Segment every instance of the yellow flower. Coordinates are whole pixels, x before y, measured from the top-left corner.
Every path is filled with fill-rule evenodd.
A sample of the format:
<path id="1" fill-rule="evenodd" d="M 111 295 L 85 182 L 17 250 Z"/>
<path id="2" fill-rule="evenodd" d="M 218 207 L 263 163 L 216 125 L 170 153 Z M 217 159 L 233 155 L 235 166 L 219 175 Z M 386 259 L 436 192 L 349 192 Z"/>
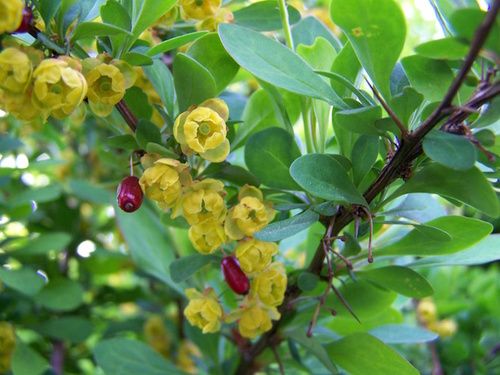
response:
<path id="1" fill-rule="evenodd" d="M 277 320 L 280 318 L 280 314 L 276 308 L 263 305 L 256 299 L 249 296 L 244 299 L 243 306 L 238 310 L 230 313 L 225 321 L 230 322 L 238 320 L 238 325 L 239 333 L 244 337 L 252 339 L 268 331 L 272 328 L 272 320 Z"/>
<path id="2" fill-rule="evenodd" d="M 185 19 L 191 19 L 202 20 L 214 15 L 221 5 L 222 1 L 220 0 L 180 0 L 181 16 Z"/>
<path id="3" fill-rule="evenodd" d="M 188 154 L 195 152 L 205 159 L 214 162 L 221 162 L 225 160 L 230 150 L 229 142 L 226 137 L 227 131 L 226 123 L 229 113 L 228 108 L 225 102 L 219 99 L 209 99 L 198 106 L 182 113 L 178 116 L 174 124 L 174 136 L 178 143 L 180 143 L 185 153 Z"/>
<path id="4" fill-rule="evenodd" d="M 163 320 L 159 315 L 153 315 L 147 319 L 144 325 L 144 332 L 146 340 L 151 347 L 156 351 L 165 357 L 169 358 L 170 348 L 170 341 L 168 333 Z"/>
<path id="5" fill-rule="evenodd" d="M 427 298 L 426 299 L 422 299 L 418 304 L 417 309 L 417 314 L 420 320 L 423 322 L 428 324 L 437 320 L 437 313 L 435 304 L 434 303 L 431 299 Z"/>
<path id="6" fill-rule="evenodd" d="M 225 8 L 221 8 L 212 16 L 201 21 L 196 24 L 196 29 L 199 30 L 216 31 L 219 24 L 232 22 L 234 18 L 233 14 L 230 10 Z"/>
<path id="7" fill-rule="evenodd" d="M 175 6 L 172 8 L 157 20 L 154 26 L 157 27 L 166 29 L 170 29 L 173 25 L 177 19 L 179 11 L 177 6 Z"/>
<path id="8" fill-rule="evenodd" d="M 273 256 L 278 253 L 278 245 L 274 243 L 261 241 L 252 238 L 252 239 L 240 241 L 235 249 L 235 253 L 242 269 L 247 274 L 252 274 L 264 270 L 271 262 Z"/>
<path id="9" fill-rule="evenodd" d="M 191 226 L 188 232 L 189 239 L 197 251 L 203 254 L 209 254 L 215 251 L 226 242 L 226 237 L 223 226 L 219 221 L 211 220 L 197 225 Z"/>
<path id="10" fill-rule="evenodd" d="M 46 59 L 40 63 L 33 73 L 33 94 L 32 99 L 33 103 L 38 109 L 44 113 L 50 114 L 57 118 L 63 118 L 69 116 L 82 102 L 87 92 L 87 84 L 82 74 L 69 66 L 68 62 L 57 59 Z"/>
<path id="11" fill-rule="evenodd" d="M 0 34 L 13 32 L 17 30 L 21 24 L 23 16 L 23 10 L 25 5 L 22 0 L 0 0 Z"/>
<path id="12" fill-rule="evenodd" d="M 172 208 L 180 197 L 182 191 L 182 187 L 190 182 L 188 166 L 174 159 L 162 158 L 154 162 L 152 166 L 148 167 L 144 172 L 139 181 L 142 189 L 147 197 L 157 202 L 163 209 Z"/>
<path id="13" fill-rule="evenodd" d="M 189 186 L 188 190 L 184 193 L 177 212 L 174 211 L 174 217 L 179 215 L 181 210 L 184 217 L 190 225 L 195 225 L 204 223 L 208 221 L 213 221 L 222 223 L 225 217 L 226 209 L 223 197 L 224 195 L 224 184 L 220 181 L 213 179 L 205 179 Z"/>
<path id="14" fill-rule="evenodd" d="M 252 282 L 251 290 L 263 303 L 269 306 L 279 306 L 283 301 L 287 283 L 287 278 L 285 269 L 282 263 L 276 262 L 257 275 Z"/>
<path id="15" fill-rule="evenodd" d="M 225 223 L 225 230 L 228 237 L 234 240 L 239 240 L 246 236 L 251 236 L 258 231 L 264 228 L 275 217 L 275 211 L 270 203 L 264 201 L 262 192 L 256 187 L 245 185 L 240 190 L 238 197 L 240 202 L 228 212 Z"/>
<path id="16" fill-rule="evenodd" d="M 457 330 L 457 325 L 455 321 L 451 319 L 444 319 L 439 321 L 430 323 L 428 326 L 429 330 L 430 330 L 436 333 L 441 337 L 443 338 L 445 337 L 449 337 L 455 334 Z"/>
<path id="17" fill-rule="evenodd" d="M 7 48 L 0 53 L 0 88 L 12 93 L 23 93 L 31 80 L 32 70 L 32 63 L 28 56 L 24 53 L 14 48 Z"/>
<path id="18" fill-rule="evenodd" d="M 192 374 L 196 374 L 197 370 L 195 362 L 192 358 L 201 358 L 202 354 L 197 346 L 192 343 L 192 342 L 187 340 L 183 340 L 180 345 L 177 355 L 177 366 L 186 372 Z"/>
<path id="19" fill-rule="evenodd" d="M 10 323 L 6 322 L 0 322 L 0 373 L 6 373 L 10 369 L 11 365 L 11 360 L 12 354 L 14 350 L 16 342 L 15 332 L 13 327 Z"/>
<path id="20" fill-rule="evenodd" d="M 189 302 L 184 311 L 184 314 L 191 325 L 195 326 L 201 329 L 203 333 L 211 333 L 219 331 L 223 314 L 222 308 L 213 289 L 209 288 L 205 290 L 203 294 L 192 288 L 185 290 Z"/>
<path id="21" fill-rule="evenodd" d="M 20 120 L 29 121 L 33 120 L 40 115 L 40 111 L 33 105 L 31 87 L 23 94 L 8 94 L 0 90 L 0 108 L 11 114 L 15 117 Z"/>

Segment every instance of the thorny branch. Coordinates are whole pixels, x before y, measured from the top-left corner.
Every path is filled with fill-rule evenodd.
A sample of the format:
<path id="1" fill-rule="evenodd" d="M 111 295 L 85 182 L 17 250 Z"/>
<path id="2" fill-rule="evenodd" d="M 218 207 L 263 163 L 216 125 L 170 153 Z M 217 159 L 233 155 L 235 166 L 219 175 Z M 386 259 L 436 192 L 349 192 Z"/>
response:
<path id="1" fill-rule="evenodd" d="M 396 152 L 383 169 L 377 178 L 363 195 L 369 204 L 396 179 L 411 166 L 412 162 L 422 153 L 421 143 L 424 137 L 448 115 L 448 118 L 442 128 L 462 123 L 471 113 L 470 109 L 478 109 L 494 97 L 500 94 L 500 82 L 491 83 L 491 79 L 483 80 L 474 94 L 464 107 L 453 107 L 452 102 L 464 81 L 487 38 L 494 24 L 500 8 L 500 0 L 495 0 L 482 23 L 476 31 L 469 51 L 461 68 L 440 104 L 428 118 L 413 132 L 404 137 Z M 282 339 L 279 334 L 279 328 L 285 317 L 293 307 L 292 301 L 296 300 L 301 292 L 296 284 L 289 284 L 284 301 L 280 308 L 282 318 L 274 324 L 273 328 L 241 354 L 240 363 L 235 373 L 239 375 L 252 374 L 256 368 L 255 361 L 258 355 L 271 345 Z M 354 220 L 353 212 L 341 207 L 334 216 L 334 225 L 326 230 L 323 238 L 317 248 L 313 259 L 308 267 L 308 271 L 319 275 L 323 267 L 326 255 L 324 249 L 324 239 L 338 236 L 342 229 Z M 332 217 L 322 217 L 321 223 L 328 225 Z"/>

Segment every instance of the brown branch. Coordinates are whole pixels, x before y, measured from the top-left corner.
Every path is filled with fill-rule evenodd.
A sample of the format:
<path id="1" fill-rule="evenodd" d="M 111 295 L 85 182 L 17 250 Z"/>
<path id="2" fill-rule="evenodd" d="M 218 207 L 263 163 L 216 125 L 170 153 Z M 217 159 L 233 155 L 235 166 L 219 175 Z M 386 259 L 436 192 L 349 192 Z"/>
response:
<path id="1" fill-rule="evenodd" d="M 124 100 L 119 101 L 115 106 L 118 111 L 126 122 L 130 129 L 134 132 L 136 131 L 138 120 L 127 105 Z"/>
<path id="2" fill-rule="evenodd" d="M 407 140 L 403 139 L 399 148 L 389 162 L 383 169 L 377 178 L 363 195 L 369 204 L 397 178 L 401 175 L 421 153 L 421 143 L 425 135 L 433 129 L 445 116 L 451 115 L 447 123 L 462 121 L 470 115 L 470 111 L 466 111 L 452 107 L 452 102 L 461 86 L 487 38 L 492 28 L 500 8 L 500 0 L 495 0 L 483 22 L 477 30 L 463 65 L 439 106 L 413 133 L 409 134 Z M 256 357 L 272 344 L 274 345 L 279 339 L 278 330 L 286 315 L 290 312 L 289 302 L 294 300 L 302 293 L 296 284 L 290 284 L 287 290 L 284 301 L 279 310 L 282 315 L 281 319 L 275 323 L 272 329 L 261 337 L 256 343 L 242 353 L 241 359 L 235 373 L 239 375 L 252 374 Z M 331 238 L 339 235 L 343 228 L 353 221 L 354 217 L 351 211 L 340 208 L 335 216 L 335 224 L 331 230 L 327 229 L 307 270 L 318 275 L 321 272 L 325 258 L 323 243 L 325 237 Z M 492 98 L 500 94 L 500 83 L 493 84 L 482 82 L 487 87 L 481 87 L 466 105 L 467 108 L 478 108 Z"/>

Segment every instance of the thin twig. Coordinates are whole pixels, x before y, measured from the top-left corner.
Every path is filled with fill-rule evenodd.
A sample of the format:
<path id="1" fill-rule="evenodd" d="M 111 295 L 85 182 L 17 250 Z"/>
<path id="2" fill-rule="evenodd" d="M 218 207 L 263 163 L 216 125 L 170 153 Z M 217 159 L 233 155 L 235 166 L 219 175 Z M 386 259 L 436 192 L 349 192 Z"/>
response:
<path id="1" fill-rule="evenodd" d="M 385 101 L 379 93 L 377 89 L 372 85 L 366 77 L 364 79 L 371 89 L 374 95 L 388 114 L 400 130 L 402 138 L 406 138 L 408 136 L 408 132 L 405 126 L 394 111 L 392 109 Z"/>
<path id="2" fill-rule="evenodd" d="M 275 357 L 277 364 L 278 362 L 279 370 L 281 375 L 285 375 L 285 370 L 284 365 L 281 359 L 276 346 L 274 344 L 271 348 Z"/>
<path id="3" fill-rule="evenodd" d="M 122 100 L 116 104 L 116 107 L 119 112 L 122 116 L 131 130 L 134 132 L 136 131 L 138 120 L 127 105 L 124 100 Z"/>

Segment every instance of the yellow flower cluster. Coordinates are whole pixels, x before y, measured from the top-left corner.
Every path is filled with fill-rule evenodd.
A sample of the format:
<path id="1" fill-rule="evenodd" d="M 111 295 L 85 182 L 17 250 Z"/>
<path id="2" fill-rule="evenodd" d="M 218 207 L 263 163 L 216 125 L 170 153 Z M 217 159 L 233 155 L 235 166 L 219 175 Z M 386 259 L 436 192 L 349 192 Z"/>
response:
<path id="1" fill-rule="evenodd" d="M 197 153 L 203 158 L 212 162 L 221 162 L 225 160 L 230 150 L 230 144 L 226 137 L 227 133 L 227 129 L 226 122 L 229 116 L 229 111 L 226 104 L 222 99 L 208 99 L 198 106 L 194 106 L 179 115 L 175 121 L 173 130 L 176 141 L 180 144 L 183 151 L 186 155 Z"/>
<path id="2" fill-rule="evenodd" d="M 20 0 L 0 0 L 0 34 L 13 32 L 17 30 L 21 24 L 23 16 L 22 13 L 25 6 L 24 1 Z"/>
<path id="3" fill-rule="evenodd" d="M 15 333 L 13 326 L 7 322 L 0 322 L 0 374 L 6 373 L 10 370 L 11 366 L 11 361 L 16 342 Z"/>
<path id="4" fill-rule="evenodd" d="M 219 23 L 233 22 L 233 15 L 231 11 L 225 8 L 221 8 L 222 2 L 221 0 L 180 0 L 181 15 L 184 20 L 195 20 L 199 21 L 195 27 L 199 30 L 217 31 L 216 30 Z"/>
<path id="5" fill-rule="evenodd" d="M 436 333 L 441 337 L 448 337 L 454 335 L 457 330 L 457 325 L 455 321 L 451 319 L 444 319 L 438 320 L 437 315 L 437 310 L 435 305 L 431 298 L 426 298 L 421 300 L 420 300 L 417 306 L 417 315 L 420 322 L 424 325 L 430 330 Z"/>
<path id="6" fill-rule="evenodd" d="M 0 108 L 21 120 L 30 121 L 41 118 L 45 121 L 49 115 L 59 119 L 70 117 L 75 113 L 75 120 L 81 119 L 85 112 L 83 101 L 87 98 L 91 109 L 97 116 L 106 116 L 110 114 L 114 106 L 124 97 L 126 89 L 130 88 L 136 80 L 136 72 L 125 62 L 111 59 L 103 55 L 81 61 L 65 56 L 44 59 L 42 52 L 30 47 L 14 45 L 9 46 L 0 52 Z"/>
<path id="7" fill-rule="evenodd" d="M 62 57 L 57 59 L 51 58 L 42 60 L 36 50 L 29 47 L 18 48 L 14 47 L 9 47 L 0 52 L 0 108 L 12 114 L 22 120 L 32 120 L 38 117 L 46 118 L 50 115 L 60 119 L 67 117 L 82 103 L 87 93 L 87 83 L 81 72 L 81 66 L 78 61 L 67 57 Z"/>

